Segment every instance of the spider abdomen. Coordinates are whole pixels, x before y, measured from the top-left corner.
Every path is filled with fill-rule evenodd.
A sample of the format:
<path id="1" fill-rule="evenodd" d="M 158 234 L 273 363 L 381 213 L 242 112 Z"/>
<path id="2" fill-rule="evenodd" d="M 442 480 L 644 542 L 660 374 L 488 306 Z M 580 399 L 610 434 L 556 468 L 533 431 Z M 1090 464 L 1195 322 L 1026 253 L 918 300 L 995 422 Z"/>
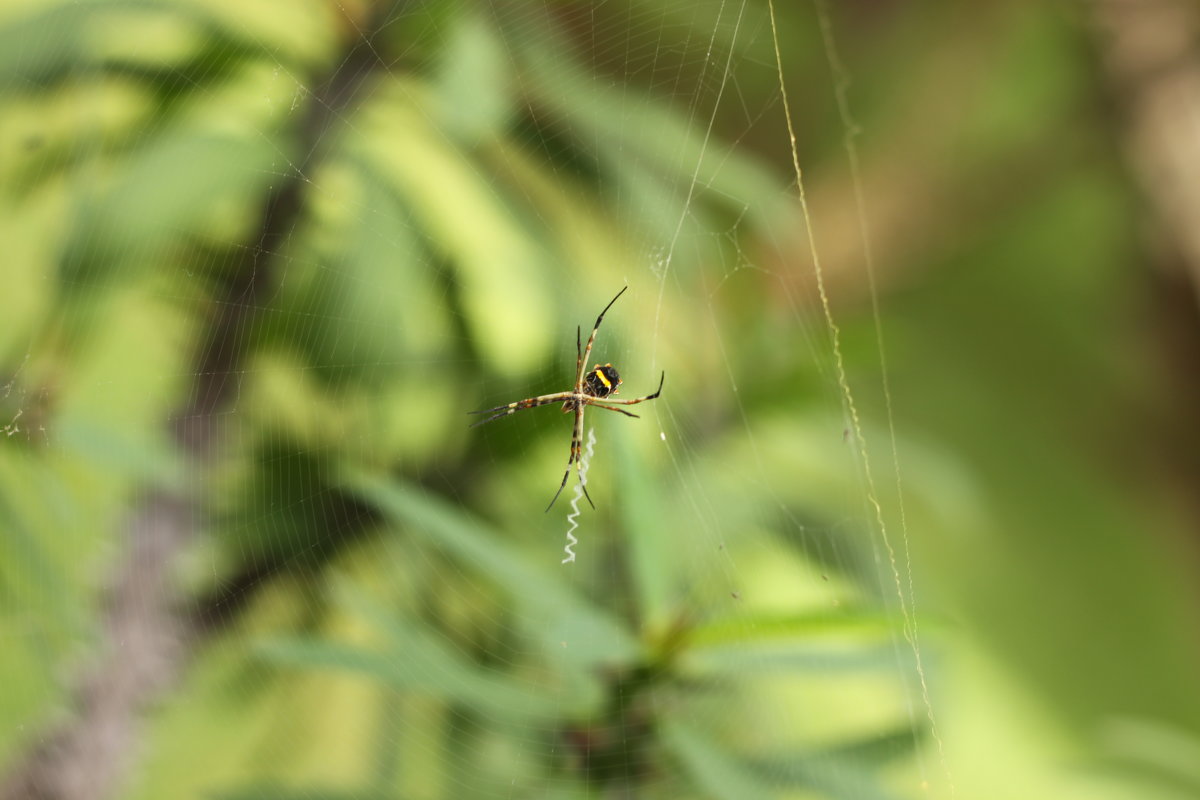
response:
<path id="1" fill-rule="evenodd" d="M 665 374 L 661 374 L 658 389 L 651 395 L 630 399 L 613 399 L 601 402 L 617 392 L 622 381 L 617 371 L 611 364 L 597 365 L 590 372 L 581 373 L 592 352 L 594 341 L 606 313 L 626 290 L 626 285 L 608 304 L 597 318 L 585 348 L 581 348 L 581 329 L 577 329 L 577 366 L 581 372 L 576 374 L 576 382 L 569 390 L 527 398 L 505 405 L 470 413 L 489 415 L 471 427 L 512 415 L 517 411 L 560 402 L 564 413 L 574 413 L 575 417 L 570 453 L 562 481 L 546 510 L 551 508 L 566 486 L 573 465 L 578 470 L 580 492 L 594 508 L 584 480 L 585 470 L 582 453 L 585 409 L 590 406 L 637 418 L 637 414 L 627 411 L 622 407 L 654 400 L 661 395 Z M 577 511 L 576 501 L 572 501 L 573 508 Z"/>
<path id="2" fill-rule="evenodd" d="M 614 393 L 622 382 L 616 369 L 609 364 L 595 366 L 584 378 L 584 390 L 586 394 L 599 398 L 604 398 Z"/>

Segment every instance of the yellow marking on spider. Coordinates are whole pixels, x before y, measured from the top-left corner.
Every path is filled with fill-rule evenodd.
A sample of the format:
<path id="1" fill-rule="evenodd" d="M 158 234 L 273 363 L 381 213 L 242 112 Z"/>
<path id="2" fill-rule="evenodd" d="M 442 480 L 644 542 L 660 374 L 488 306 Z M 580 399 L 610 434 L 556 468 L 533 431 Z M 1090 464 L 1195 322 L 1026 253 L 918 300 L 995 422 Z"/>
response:
<path id="1" fill-rule="evenodd" d="M 523 399 L 511 404 L 468 413 L 488 415 L 471 426 L 476 427 L 511 415 L 519 410 L 562 402 L 562 412 L 575 414 L 575 423 L 567 465 L 560 486 L 546 509 L 547 513 L 564 489 L 574 466 L 579 476 L 579 490 L 594 508 L 586 488 L 586 463 L 590 455 L 592 439 L 589 433 L 587 451 L 583 447 L 583 416 L 586 408 L 592 406 L 633 417 L 637 415 L 618 407 L 600 402 L 616 392 L 622 381 L 612 364 L 598 365 L 570 390 Z M 625 287 L 613 297 L 598 316 L 586 346 L 577 356 L 579 365 L 587 364 L 592 352 L 593 344 L 605 315 L 628 287 Z M 626 400 L 613 400 L 607 401 L 622 406 L 633 405 L 657 399 L 661 395 L 665 372 L 660 377 L 659 386 L 653 394 Z"/>

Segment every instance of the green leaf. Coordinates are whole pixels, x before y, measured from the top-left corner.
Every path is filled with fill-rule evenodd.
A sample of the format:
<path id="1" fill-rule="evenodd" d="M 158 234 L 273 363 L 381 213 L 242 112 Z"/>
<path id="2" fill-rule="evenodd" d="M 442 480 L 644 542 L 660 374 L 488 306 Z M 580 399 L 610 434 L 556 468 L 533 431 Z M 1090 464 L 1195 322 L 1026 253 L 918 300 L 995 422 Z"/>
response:
<path id="1" fill-rule="evenodd" d="M 835 611 L 787 615 L 754 615 L 718 620 L 697 626 L 689 632 L 688 642 L 697 646 L 785 640 L 801 637 L 835 636 L 877 637 L 884 640 L 898 632 L 899 620 L 893 619 L 878 611 L 868 610 L 839 610 Z"/>
<path id="2" fill-rule="evenodd" d="M 154 436 L 155 431 L 122 429 L 111 419 L 90 419 L 74 416 L 65 418 L 57 429 L 59 444 L 72 450 L 73 454 L 99 468 L 117 471 L 123 475 L 143 481 L 146 486 L 173 490 L 185 485 L 187 473 L 184 463 L 169 444 Z"/>
<path id="3" fill-rule="evenodd" d="M 690 651 L 682 659 L 681 668 L 691 673 L 710 674 L 724 674 L 743 677 L 749 673 L 782 672 L 838 672 L 880 670 L 896 665 L 895 647 L 882 643 L 869 647 L 860 646 L 839 648 L 802 643 L 792 643 L 773 646 L 732 646 Z"/>
<path id="4" fill-rule="evenodd" d="M 389 628 L 389 649 L 385 652 L 377 652 L 349 645 L 306 639 L 270 639 L 259 646 L 259 653 L 273 661 L 308 669 L 331 669 L 358 673 L 396 688 L 424 693 L 489 714 L 512 718 L 550 720 L 557 718 L 565 711 L 560 698 L 542 691 L 534 684 L 522 683 L 467 663 L 427 633 L 393 620 Z"/>
<path id="5" fill-rule="evenodd" d="M 90 290 L 116 266 L 153 263 L 146 254 L 187 232 L 198 232 L 216 202 L 252 199 L 271 182 L 290 168 L 277 143 L 262 135 L 233 135 L 191 130 L 163 137 L 137 151 L 114 184 L 82 204 L 81 221 L 63 256 L 64 286 Z"/>
<path id="6" fill-rule="evenodd" d="M 723 800 L 754 800 L 776 796 L 771 787 L 759 778 L 752 769 L 687 726 L 676 722 L 669 722 L 660 726 L 659 731 L 663 742 L 674 755 L 702 796 L 719 798 Z"/>
<path id="7" fill-rule="evenodd" d="M 868 737 L 821 750 L 814 758 L 822 759 L 827 757 L 841 763 L 854 762 L 861 765 L 877 767 L 902 756 L 910 754 L 922 741 L 927 729 L 922 727 L 914 728 L 908 725 Z"/>
<path id="8" fill-rule="evenodd" d="M 12 21 L 0 28 L 0 84 L 11 86 L 20 82 L 45 82 L 58 77 L 67 70 L 84 65 L 91 60 L 92 48 L 87 47 L 89 30 L 98 16 L 108 10 L 124 10 L 145 9 L 151 4 L 144 0 L 118 3 L 66 3 L 53 5 Z"/>
<path id="9" fill-rule="evenodd" d="M 73 593 L 65 588 L 74 576 L 63 569 L 60 560 L 65 554 L 52 552 L 51 546 L 61 538 L 61 531 L 70 526 L 70 519 L 79 515 L 75 500 L 55 473 L 23 451 L 0 452 L 0 548 L 0 593 L 5 599 L 5 621 L 13 610 L 22 609 L 27 613 L 35 609 L 45 627 L 41 633 L 42 647 L 32 649 L 32 654 L 47 655 L 46 650 L 63 649 L 70 638 L 66 635 L 79 621 L 68 600 Z"/>
<path id="10" fill-rule="evenodd" d="M 615 618 L 578 595 L 557 579 L 526 562 L 479 522 L 422 490 L 350 467 L 341 476 L 345 488 L 373 504 L 390 520 L 404 525 L 406 531 L 455 556 L 492 580 L 518 603 L 517 622 L 549 652 L 564 660 L 588 667 L 628 663 L 639 655 L 638 643 Z"/>
<path id="11" fill-rule="evenodd" d="M 440 129 L 468 144 L 498 135 L 504 128 L 512 112 L 511 61 L 495 29 L 481 15 L 467 13 L 456 23 L 446 43 L 437 80 L 436 113 Z"/>
<path id="12" fill-rule="evenodd" d="M 92 0 L 46 4 L 36 12 L 14 18 L 0 28 L 0 85 L 48 84 L 79 72 L 113 66 L 153 66 L 156 59 L 176 64 L 206 54 L 220 53 L 226 61 L 234 54 L 283 60 L 313 55 L 315 41 L 324 44 L 319 15 L 305 12 L 300 3 L 281 6 L 255 18 L 243 5 L 228 13 L 201 3 L 167 4 L 153 0 Z M 291 11 L 284 21 L 279 9 Z"/>
<path id="13" fill-rule="evenodd" d="M 623 502 L 619 506 L 634 588 L 637 593 L 638 611 L 644 627 L 651 632 L 663 631 L 671 622 L 679 561 L 670 551 L 673 542 L 660 499 L 662 495 L 648 475 L 643 459 L 635 452 L 630 439 L 634 434 L 621 427 L 613 435 L 617 464 L 615 475 Z M 652 429 L 641 435 L 652 435 Z"/>
<path id="14" fill-rule="evenodd" d="M 882 785 L 872 772 L 888 761 L 910 754 L 920 741 L 920 732 L 909 727 L 905 727 L 835 747 L 804 753 L 795 753 L 765 758 L 756 758 L 748 762 L 751 768 L 773 784 L 794 788 L 801 787 L 819 792 L 825 797 L 849 800 L 899 800 L 900 796 Z"/>
<path id="15" fill-rule="evenodd" d="M 430 124 L 428 104 L 413 103 L 428 94 L 423 87 L 397 81 L 381 83 L 375 102 L 364 110 L 353 140 L 353 152 L 362 156 L 375 172 L 400 198 L 436 255 L 447 260 L 454 266 L 456 289 L 464 316 L 480 354 L 493 368 L 506 374 L 526 372 L 543 363 L 556 345 L 547 332 L 552 330 L 552 299 L 545 287 L 551 271 L 543 244 L 516 213 L 524 198 L 505 198 L 475 160 Z"/>
<path id="16" fill-rule="evenodd" d="M 628 177 L 630 164 L 641 174 L 654 174 L 660 182 L 678 187 L 694 185 L 714 202 L 746 217 L 765 230 L 783 231 L 793 224 L 794 207 L 777 176 L 762 165 L 712 136 L 707 129 L 668 105 L 631 92 L 628 86 L 613 89 L 598 84 L 569 58 L 556 53 L 554 32 L 540 28 L 535 35 L 523 31 L 515 38 L 527 68 L 521 72 L 521 87 L 559 119 L 606 165 L 621 166 Z M 674 215 L 674 224 L 657 232 L 670 241 L 680 216 Z M 674 201 L 682 214 L 685 196 L 679 194 Z M 667 205 L 656 201 L 648 207 L 665 210 Z"/>
<path id="17" fill-rule="evenodd" d="M 892 636 L 895 632 L 895 624 L 878 612 L 839 612 L 779 617 L 770 616 L 721 621 L 696 628 L 689 634 L 687 646 L 681 658 L 683 668 L 701 673 L 744 675 L 749 672 L 830 671 L 869 670 L 896 666 Z"/>
<path id="18" fill-rule="evenodd" d="M 385 791 L 316 789 L 309 787 L 297 789 L 276 783 L 260 783 L 247 787 L 216 792 L 206 795 L 217 800 L 399 800 L 399 795 Z"/>

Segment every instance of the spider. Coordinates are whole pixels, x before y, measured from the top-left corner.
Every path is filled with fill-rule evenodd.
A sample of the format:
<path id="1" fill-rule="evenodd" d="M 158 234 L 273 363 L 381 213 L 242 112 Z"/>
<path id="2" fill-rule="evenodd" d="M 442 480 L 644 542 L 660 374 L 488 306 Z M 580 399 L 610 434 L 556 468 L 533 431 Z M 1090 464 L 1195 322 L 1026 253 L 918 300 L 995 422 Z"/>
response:
<path id="1" fill-rule="evenodd" d="M 591 371 L 585 372 L 585 365 L 591 353 L 595 338 L 606 313 L 626 290 L 627 285 L 614 297 L 599 315 L 585 348 L 580 348 L 581 330 L 577 325 L 577 357 L 576 380 L 573 390 L 543 395 L 484 410 L 468 412 L 474 414 L 493 414 L 471 425 L 472 428 L 528 408 L 562 402 L 563 413 L 574 412 L 575 416 L 568 463 L 560 487 L 547 507 L 546 512 L 553 506 L 567 483 L 572 464 L 580 471 L 580 485 L 590 505 L 596 509 L 586 488 L 580 464 L 580 456 L 582 444 L 584 411 L 589 405 L 634 417 L 639 416 L 614 406 L 621 405 L 632 405 L 659 398 L 665 378 L 665 370 L 662 375 L 659 386 L 653 394 L 635 399 L 622 400 L 612 399 L 623 381 L 612 364 L 596 365 Z"/>

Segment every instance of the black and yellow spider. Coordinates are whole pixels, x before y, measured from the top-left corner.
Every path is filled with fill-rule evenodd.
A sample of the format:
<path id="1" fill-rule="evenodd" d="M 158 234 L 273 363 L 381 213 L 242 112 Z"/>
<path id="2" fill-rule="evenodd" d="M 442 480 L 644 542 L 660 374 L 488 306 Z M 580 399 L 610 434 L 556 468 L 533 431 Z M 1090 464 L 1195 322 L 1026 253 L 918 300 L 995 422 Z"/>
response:
<path id="1" fill-rule="evenodd" d="M 637 415 L 613 406 L 618 405 L 632 405 L 659 398 L 665 378 L 665 370 L 658 388 L 652 395 L 626 400 L 611 399 L 622 382 L 617 371 L 611 364 L 597 365 L 589 372 L 585 372 L 585 365 L 590 355 L 596 335 L 607 311 L 626 290 L 626 285 L 610 302 L 599 315 L 585 348 L 580 350 L 581 329 L 577 326 L 577 357 L 576 380 L 573 390 L 528 398 L 506 405 L 468 413 L 492 415 L 470 426 L 475 427 L 511 414 L 517 411 L 562 401 L 564 414 L 574 412 L 575 416 L 569 459 L 562 483 L 547 508 L 548 512 L 566 485 L 573 463 L 580 472 L 580 485 L 590 505 L 595 508 L 586 488 L 580 463 L 583 434 L 583 420 L 586 407 L 592 406 L 618 412 L 633 417 Z"/>

